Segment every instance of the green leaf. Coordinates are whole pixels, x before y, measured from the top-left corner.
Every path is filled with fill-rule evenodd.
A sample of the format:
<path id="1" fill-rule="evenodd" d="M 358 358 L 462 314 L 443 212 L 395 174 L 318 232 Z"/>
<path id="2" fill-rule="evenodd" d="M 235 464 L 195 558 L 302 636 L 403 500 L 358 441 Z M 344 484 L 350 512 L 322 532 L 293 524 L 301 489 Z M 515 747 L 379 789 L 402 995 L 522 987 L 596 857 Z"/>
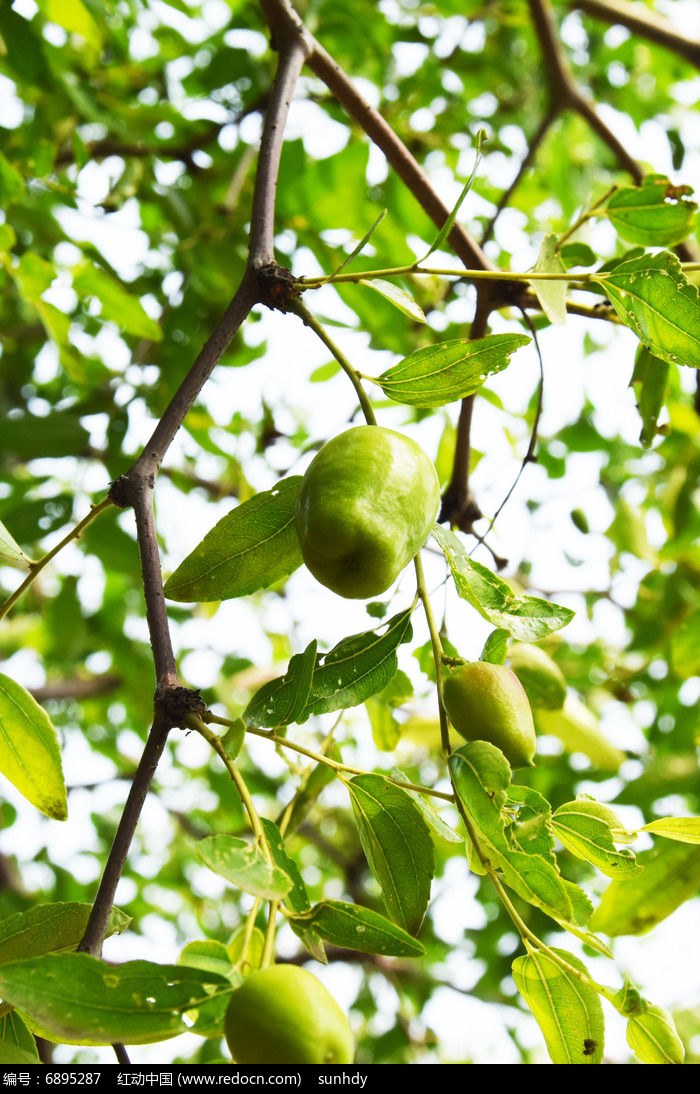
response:
<path id="1" fill-rule="evenodd" d="M 271 820 L 267 818 L 262 818 L 262 825 L 276 866 L 292 881 L 292 885 L 284 898 L 284 902 L 289 909 L 295 913 L 303 915 L 311 906 L 303 879 L 297 864 L 288 854 L 285 845 L 284 839 L 277 825 Z"/>
<path id="2" fill-rule="evenodd" d="M 576 613 L 567 608 L 538 598 L 515 596 L 508 584 L 484 566 L 470 559 L 461 541 L 455 533 L 436 524 L 431 532 L 443 551 L 450 566 L 458 594 L 465 599 L 486 619 L 495 626 L 506 631 L 515 638 L 525 642 L 536 641 L 568 624 Z"/>
<path id="3" fill-rule="evenodd" d="M 601 901 L 591 920 L 591 929 L 613 936 L 646 933 L 668 916 L 686 900 L 695 894 L 700 883 L 700 847 L 664 840 L 650 851 L 638 855 L 638 863 L 645 868 L 639 875 L 629 880 L 613 880 L 603 894 Z"/>
<path id="4" fill-rule="evenodd" d="M 417 791 L 404 787 L 405 792 L 409 794 L 417 806 L 427 824 L 437 836 L 449 842 L 463 843 L 463 837 L 447 824 L 442 819 L 426 796 Z M 399 768 L 393 768 L 391 774 L 393 778 L 400 781 L 409 782 L 406 776 Z"/>
<path id="5" fill-rule="evenodd" d="M 684 1064 L 685 1049 L 677 1033 L 672 1015 L 663 1008 L 646 1003 L 647 1010 L 628 1019 L 627 1030 L 627 1042 L 641 1063 L 656 1064 Z"/>
<path id="6" fill-rule="evenodd" d="M 700 844 L 700 818 L 694 817 L 668 817 L 655 820 L 643 826 L 640 830 L 669 839 L 688 844 Z"/>
<path id="7" fill-rule="evenodd" d="M 22 550 L 2 522 L 0 522 L 0 562 L 13 566 L 19 569 L 29 569 L 31 562 L 29 558 Z"/>
<path id="8" fill-rule="evenodd" d="M 307 716 L 325 713 L 358 705 L 384 688 L 393 678 L 397 670 L 397 649 L 400 644 L 410 641 L 412 637 L 411 612 L 407 610 L 394 616 L 381 628 L 384 633 L 378 634 L 374 631 L 364 632 L 344 639 L 331 650 L 319 658 L 315 672 Z"/>
<path id="9" fill-rule="evenodd" d="M 67 802 L 58 741 L 55 729 L 47 713 L 22 686 L 0 673 L 0 770 L 28 801 L 47 816 L 59 820 L 67 820 Z"/>
<path id="10" fill-rule="evenodd" d="M 650 447 L 658 431 L 658 419 L 665 402 L 670 366 L 668 362 L 654 355 L 645 346 L 640 346 L 636 354 L 633 375 L 630 383 L 635 390 L 638 408 L 642 421 L 642 429 L 640 435 L 640 442 L 644 448 Z"/>
<path id="11" fill-rule="evenodd" d="M 14 1010 L 0 1018 L 0 1065 L 36 1065 L 41 1064 L 35 1038 L 22 1019 Z"/>
<path id="12" fill-rule="evenodd" d="M 636 333 L 642 343 L 656 356 L 669 363 L 700 367 L 700 305 L 697 288 L 688 281 L 681 269 L 679 259 L 671 252 L 663 251 L 654 255 L 646 254 L 621 263 L 608 273 L 592 275 L 609 298 L 619 318 Z"/>
<path id="13" fill-rule="evenodd" d="M 0 992 L 4 1000 L 31 1017 L 32 1028 L 53 1040 L 82 1045 L 107 1045 L 117 1042 L 128 1044 L 150 1044 L 187 1032 L 190 1028 L 184 1019 L 185 1014 L 218 994 L 231 992 L 231 982 L 215 974 L 184 966 L 155 964 L 145 961 L 134 961 L 114 966 L 83 953 L 46 955 L 0 967 Z"/>
<path id="14" fill-rule="evenodd" d="M 241 982 L 241 975 L 234 969 L 231 957 L 226 947 L 220 942 L 204 939 L 191 942 L 184 947 L 178 957 L 177 964 L 198 970 L 203 975 L 211 973 L 228 980 L 234 988 Z M 220 993 L 206 1000 L 187 1013 L 187 1018 L 191 1023 L 190 1032 L 199 1036 L 210 1037 L 223 1037 L 225 1033 L 225 1015 L 229 1000 L 229 993 Z"/>
<path id="15" fill-rule="evenodd" d="M 372 698 L 368 699 L 365 704 L 369 718 L 375 745 L 381 751 L 393 751 L 401 738 L 401 725 L 395 717 L 393 712 L 396 707 L 401 705 L 413 695 L 413 686 L 407 675 L 399 669 L 394 675 L 387 685 Z"/>
<path id="16" fill-rule="evenodd" d="M 670 648 L 672 665 L 676 673 L 683 678 L 698 675 L 700 671 L 700 609 L 695 609 L 685 618 L 679 621 L 671 634 Z"/>
<path id="17" fill-rule="evenodd" d="M 410 934 L 418 934 L 428 904 L 434 867 L 433 847 L 428 828 L 418 808 L 407 793 L 380 776 L 369 774 L 355 777 L 347 783 L 361 843 L 371 870 L 382 889 L 385 904 L 391 918 Z"/>
<path id="18" fill-rule="evenodd" d="M 494 664 L 505 664 L 509 635 L 508 630 L 496 629 L 490 633 L 485 643 L 480 656 L 480 660 Z"/>
<path id="19" fill-rule="evenodd" d="M 555 833 L 566 848 L 577 857 L 591 863 L 609 877 L 624 879 L 640 874 L 641 868 L 636 862 L 634 853 L 627 849 L 618 851 L 614 844 L 611 828 L 610 810 L 592 799 L 578 798 L 574 801 L 563 804 L 555 811 L 552 820 Z M 618 820 L 615 828 L 622 828 Z"/>
<path id="20" fill-rule="evenodd" d="M 308 706 L 317 658 L 316 652 L 317 644 L 314 639 L 302 654 L 293 656 L 290 660 L 287 673 L 283 677 L 267 682 L 256 692 L 243 713 L 242 717 L 245 724 L 270 728 L 282 727 L 305 720 L 309 717 Z"/>
<path id="21" fill-rule="evenodd" d="M 565 324 L 567 315 L 566 304 L 566 296 L 568 283 L 565 279 L 559 280 L 546 280 L 532 279 L 531 286 L 536 295 L 545 314 L 552 324 Z M 541 244 L 538 258 L 533 268 L 533 272 L 552 274 L 557 273 L 566 274 L 566 268 L 557 250 L 557 236 L 553 233 L 547 233 L 544 237 Z"/>
<path id="22" fill-rule="evenodd" d="M 576 266 L 588 267 L 594 265 L 597 260 L 597 256 L 588 244 L 578 242 L 564 244 L 560 249 L 560 255 L 566 269 L 570 269 Z"/>
<path id="23" fill-rule="evenodd" d="M 62 27 L 68 32 L 79 34 L 96 53 L 100 51 L 102 43 L 102 33 L 98 24 L 93 18 L 85 4 L 80 0 L 37 0 L 38 7 L 46 19 Z"/>
<path id="24" fill-rule="evenodd" d="M 277 865 L 270 865 L 259 846 L 225 834 L 206 838 L 198 841 L 195 847 L 198 856 L 207 867 L 227 880 L 243 891 L 266 900 L 281 900 L 289 893 L 294 884 L 293 879 Z"/>
<path id="25" fill-rule="evenodd" d="M 535 841 L 531 846 L 524 837 L 524 830 L 506 831 L 506 819 L 510 826 L 512 812 L 504 813 L 511 776 L 510 767 L 499 749 L 487 742 L 475 741 L 467 744 L 451 755 L 450 764 L 456 789 L 464 811 L 478 835 L 479 842 L 491 863 L 498 868 L 504 882 L 528 902 L 540 908 L 557 921 L 567 925 L 573 921 L 585 923 L 590 915 L 590 906 L 583 892 L 560 877 L 550 837 L 541 838 L 541 821 L 535 816 L 542 796 L 522 798 L 532 813 L 527 820 L 535 820 Z M 512 787 L 513 800 L 517 800 L 518 789 Z"/>
<path id="26" fill-rule="evenodd" d="M 27 414 L 4 420 L 2 441 L 4 449 L 28 460 L 44 457 L 78 456 L 90 441 L 90 435 L 77 417 L 69 413 L 56 412 L 45 418 Z"/>
<path id="27" fill-rule="evenodd" d="M 423 323 L 427 322 L 425 315 L 415 299 L 405 290 L 399 286 L 381 279 L 368 280 L 362 279 L 357 283 L 372 289 L 391 303 L 400 311 L 415 321 Z"/>
<path id="28" fill-rule="evenodd" d="M 424 263 L 428 257 L 438 249 L 447 238 L 451 232 L 457 217 L 460 208 L 471 188 L 481 160 L 481 147 L 488 140 L 486 130 L 480 129 L 475 137 L 476 153 L 473 169 L 456 203 L 425 256 L 419 262 Z"/>
<path id="29" fill-rule="evenodd" d="M 225 945 L 217 941 L 205 939 L 193 941 L 184 946 L 177 959 L 177 965 L 183 965 L 208 973 L 213 973 L 220 977 L 231 980 L 235 978 L 232 959 Z"/>
<path id="30" fill-rule="evenodd" d="M 379 385 L 388 397 L 402 404 L 426 408 L 439 407 L 463 398 L 475 392 L 490 375 L 501 371 L 507 367 L 511 354 L 531 340 L 527 336 L 516 334 L 497 334 L 474 340 L 456 339 L 419 349 L 373 381 Z"/>
<path id="31" fill-rule="evenodd" d="M 652 174 L 644 178 L 640 186 L 618 188 L 608 200 L 604 211 L 621 236 L 627 241 L 647 247 L 669 247 L 687 238 L 692 233 L 697 205 L 688 198 L 693 191 L 689 186 L 674 186 L 666 176 Z"/>
<path id="32" fill-rule="evenodd" d="M 185 559 L 167 581 L 165 587 L 165 596 L 178 601 L 212 601 L 244 596 L 266 587 L 292 573 L 303 563 L 295 522 L 295 507 L 301 476 L 294 476 L 279 482 L 272 490 L 259 493 L 224 516 Z"/>
<path id="33" fill-rule="evenodd" d="M 0 152 L 0 202 L 5 209 L 24 195 L 25 185 L 21 174 L 17 169 L 7 158 L 4 154 Z"/>
<path id="34" fill-rule="evenodd" d="M 516 984 L 537 1022 L 544 1036 L 550 1058 L 554 1064 L 600 1064 L 603 1058 L 604 1040 L 604 1018 L 600 999 L 595 989 L 558 965 L 553 959 L 543 952 L 533 952 L 515 959 L 512 969 Z M 566 963 L 587 976 L 587 970 L 580 960 L 566 951 L 553 949 Z"/>
<path id="35" fill-rule="evenodd" d="M 9 916 L 0 921 L 0 965 L 46 953 L 73 949 L 78 946 L 84 934 L 92 908 L 91 904 L 74 902 L 43 904 Z M 117 908 L 111 908 L 106 935 L 121 934 L 128 926 L 132 919 Z"/>
<path id="36" fill-rule="evenodd" d="M 161 341 L 163 334 L 160 325 L 146 313 L 139 299 L 123 288 L 121 284 L 103 270 L 86 260 L 73 270 L 73 288 L 80 297 L 95 297 L 101 304 L 101 320 L 114 322 L 124 332 L 152 341 Z"/>
<path id="37" fill-rule="evenodd" d="M 375 911 L 353 904 L 339 901 L 327 900 L 314 905 L 306 915 L 290 917 L 290 924 L 294 929 L 311 927 L 326 941 L 334 945 L 362 952 L 378 954 L 385 956 L 414 957 L 425 956 L 424 946 L 400 927 Z"/>

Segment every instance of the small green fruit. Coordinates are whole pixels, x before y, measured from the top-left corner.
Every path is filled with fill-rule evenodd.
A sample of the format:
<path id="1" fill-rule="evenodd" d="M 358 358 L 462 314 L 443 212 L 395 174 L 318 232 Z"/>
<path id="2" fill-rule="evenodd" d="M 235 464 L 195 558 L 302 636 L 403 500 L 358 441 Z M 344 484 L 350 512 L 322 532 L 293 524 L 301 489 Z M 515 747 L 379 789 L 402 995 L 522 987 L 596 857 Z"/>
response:
<path id="1" fill-rule="evenodd" d="M 536 745 L 536 738 L 532 713 L 525 691 L 514 673 L 505 666 L 482 662 L 464 664 L 444 682 L 443 697 L 446 712 L 455 729 L 467 740 L 484 740 L 501 749 L 512 767 L 532 766 Z"/>
<path id="2" fill-rule="evenodd" d="M 287 964 L 279 964 L 254 972 L 233 992 L 225 1018 L 225 1037 L 235 1062 L 243 1065 L 256 1064 L 286 1065 L 291 1064 L 339 1065 L 351 1064 L 354 1059 L 354 1039 L 348 1019 L 333 997 L 318 979 L 305 969 Z"/>
<path id="3" fill-rule="evenodd" d="M 437 514 L 440 494 L 438 478 L 431 461 L 413 440 L 391 430 L 377 426 L 358 426 L 344 432 L 327 443 L 312 461 L 303 479 L 296 507 L 297 528 L 303 557 L 308 568 L 320 583 L 345 598 L 367 598 L 380 595 L 390 586 L 423 545 Z"/>

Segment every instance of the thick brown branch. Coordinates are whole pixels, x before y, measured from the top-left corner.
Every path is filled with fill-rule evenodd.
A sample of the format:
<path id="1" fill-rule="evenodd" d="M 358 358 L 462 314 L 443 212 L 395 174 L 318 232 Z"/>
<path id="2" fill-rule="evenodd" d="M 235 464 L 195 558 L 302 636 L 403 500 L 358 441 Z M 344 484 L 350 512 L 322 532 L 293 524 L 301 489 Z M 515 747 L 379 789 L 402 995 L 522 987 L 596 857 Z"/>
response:
<path id="1" fill-rule="evenodd" d="M 121 817 L 83 938 L 77 950 L 100 957 L 117 886 L 122 874 L 133 837 L 150 785 L 167 740 L 168 733 L 171 727 L 170 722 L 157 712 Z"/>
<path id="2" fill-rule="evenodd" d="M 675 30 L 670 21 L 650 10 L 641 3 L 630 3 L 625 0 L 572 0 L 568 6 L 572 9 L 579 9 L 594 17 L 613 25 L 622 25 L 635 34 L 676 53 L 700 70 L 700 41 L 690 39 Z"/>
<path id="3" fill-rule="evenodd" d="M 641 170 L 636 162 L 582 94 L 575 83 L 568 60 L 560 40 L 549 0 L 528 0 L 534 28 L 540 43 L 552 99 L 558 106 L 575 111 L 584 119 L 613 153 L 619 164 L 638 183 L 642 177 Z"/>

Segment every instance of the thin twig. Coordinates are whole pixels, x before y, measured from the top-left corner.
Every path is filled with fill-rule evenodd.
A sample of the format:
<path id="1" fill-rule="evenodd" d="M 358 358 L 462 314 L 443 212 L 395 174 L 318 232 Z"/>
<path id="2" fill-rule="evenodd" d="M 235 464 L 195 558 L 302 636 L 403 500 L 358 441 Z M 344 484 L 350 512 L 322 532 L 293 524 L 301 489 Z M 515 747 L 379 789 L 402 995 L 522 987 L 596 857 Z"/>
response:
<path id="1" fill-rule="evenodd" d="M 544 138 L 562 109 L 558 103 L 552 102 L 544 117 L 529 142 L 527 153 L 521 162 L 514 178 L 499 200 L 496 210 L 484 229 L 480 242 L 482 247 L 491 238 L 497 219 L 508 205 L 513 194 L 526 173 L 534 161 L 535 157 Z"/>

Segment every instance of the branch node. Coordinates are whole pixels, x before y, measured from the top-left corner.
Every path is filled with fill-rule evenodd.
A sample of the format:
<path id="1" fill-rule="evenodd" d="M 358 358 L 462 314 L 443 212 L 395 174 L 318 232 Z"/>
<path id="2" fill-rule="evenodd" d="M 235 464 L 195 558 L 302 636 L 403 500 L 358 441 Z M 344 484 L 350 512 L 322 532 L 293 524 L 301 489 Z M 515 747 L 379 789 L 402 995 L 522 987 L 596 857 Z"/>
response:
<path id="1" fill-rule="evenodd" d="M 155 697 L 156 703 L 171 726 L 182 728 L 187 717 L 193 715 L 203 716 L 207 709 L 199 690 L 191 689 L 185 687 L 160 684 L 156 692 Z"/>
<path id="2" fill-rule="evenodd" d="M 300 290 L 297 280 L 289 269 L 275 262 L 263 264 L 256 272 L 259 296 L 259 301 L 271 310 L 277 310 L 286 311 L 289 302 L 300 295 Z"/>

